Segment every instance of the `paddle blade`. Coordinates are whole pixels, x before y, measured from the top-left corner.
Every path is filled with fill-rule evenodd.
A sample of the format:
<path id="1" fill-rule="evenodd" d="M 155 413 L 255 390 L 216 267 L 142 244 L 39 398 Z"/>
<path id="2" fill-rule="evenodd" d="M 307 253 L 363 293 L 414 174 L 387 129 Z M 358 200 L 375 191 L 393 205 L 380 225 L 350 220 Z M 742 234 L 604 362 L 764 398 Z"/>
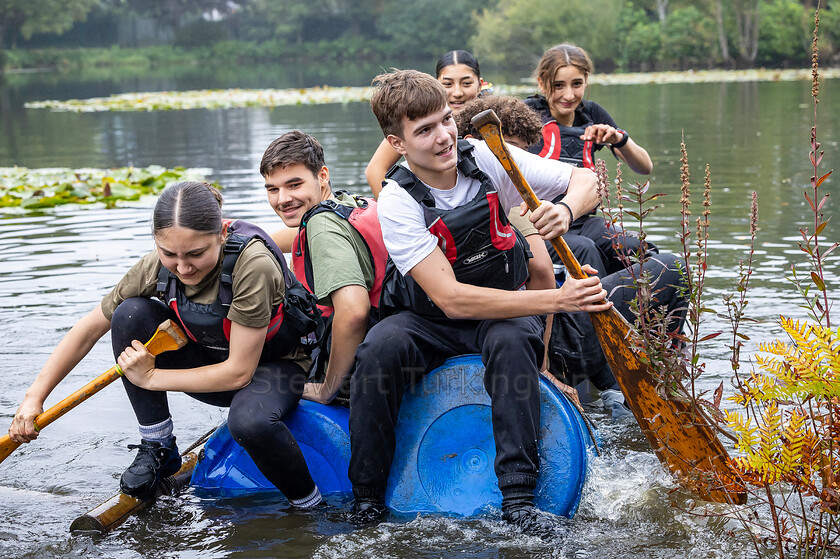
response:
<path id="1" fill-rule="evenodd" d="M 682 485 L 704 499 L 723 503 L 744 504 L 746 500 L 746 488 L 738 481 L 730 465 L 728 453 L 703 417 L 696 414 L 686 402 L 660 398 L 650 370 L 639 356 L 628 348 L 626 338 L 629 326 L 622 316 L 613 308 L 603 312 L 590 314 L 607 361 L 625 396 L 625 400 L 660 461 L 681 481 Z"/>

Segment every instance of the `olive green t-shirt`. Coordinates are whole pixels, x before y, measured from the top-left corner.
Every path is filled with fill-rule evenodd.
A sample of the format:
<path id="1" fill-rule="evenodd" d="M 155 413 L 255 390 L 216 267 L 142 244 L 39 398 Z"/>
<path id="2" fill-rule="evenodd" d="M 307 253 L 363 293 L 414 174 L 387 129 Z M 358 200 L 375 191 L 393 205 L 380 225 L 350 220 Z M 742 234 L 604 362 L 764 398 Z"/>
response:
<path id="1" fill-rule="evenodd" d="M 332 306 L 331 294 L 339 288 L 351 285 L 359 285 L 369 291 L 373 288 L 375 276 L 374 268 L 366 244 L 361 236 L 348 221 L 329 211 L 315 214 L 306 225 L 306 235 L 312 267 L 313 284 L 312 289 L 320 304 Z M 340 193 L 334 198 L 338 203 L 351 207 L 359 207 L 355 199 L 347 193 Z M 302 270 L 295 273 L 302 274 Z"/>
<path id="2" fill-rule="evenodd" d="M 258 328 L 267 326 L 272 318 L 272 310 L 282 303 L 286 291 L 282 269 L 269 250 L 261 241 L 254 239 L 241 252 L 232 272 L 232 299 L 227 319 L 247 327 Z M 153 251 L 141 258 L 103 299 L 99 306 L 109 321 L 119 304 L 130 297 L 155 297 L 158 275 L 161 265 L 157 251 Z M 184 286 L 184 294 L 192 301 L 199 304 L 209 304 L 215 301 L 218 295 L 223 253 L 221 251 L 219 260 L 213 270 L 195 286 Z M 308 368 L 308 358 L 302 350 L 297 349 L 287 357 L 294 360 Z"/>

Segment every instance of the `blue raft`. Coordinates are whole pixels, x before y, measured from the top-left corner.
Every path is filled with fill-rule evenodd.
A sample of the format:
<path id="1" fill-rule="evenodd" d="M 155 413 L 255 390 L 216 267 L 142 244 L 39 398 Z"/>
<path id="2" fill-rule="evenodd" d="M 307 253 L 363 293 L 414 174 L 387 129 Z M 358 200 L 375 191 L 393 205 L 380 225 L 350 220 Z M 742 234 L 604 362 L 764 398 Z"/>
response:
<path id="1" fill-rule="evenodd" d="M 467 355 L 449 359 L 405 392 L 396 429 L 397 445 L 386 494 L 386 504 L 397 513 L 437 513 L 470 516 L 490 507 L 500 507 L 501 497 L 494 471 L 495 447 L 492 433 L 490 400 L 483 387 L 484 368 L 479 355 Z M 576 511 L 587 471 L 587 448 L 594 445 L 580 412 L 549 382 L 541 377 L 540 475 L 536 491 L 536 503 L 543 510 L 569 517 Z M 351 494 L 351 486 L 347 474 L 350 452 L 347 409 L 303 401 L 286 422 L 302 450 L 313 478 L 323 494 L 338 493 Z M 276 490 L 261 474 L 245 451 L 232 439 L 226 426 L 222 426 L 208 440 L 192 476 L 192 484 L 200 494 L 211 497 L 226 497 Z"/>

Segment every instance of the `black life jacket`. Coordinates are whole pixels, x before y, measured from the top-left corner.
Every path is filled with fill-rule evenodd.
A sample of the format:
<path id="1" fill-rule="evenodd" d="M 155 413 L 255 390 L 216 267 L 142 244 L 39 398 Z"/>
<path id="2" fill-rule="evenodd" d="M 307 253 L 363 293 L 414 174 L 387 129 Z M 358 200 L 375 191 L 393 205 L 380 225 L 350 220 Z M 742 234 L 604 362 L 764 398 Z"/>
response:
<path id="1" fill-rule="evenodd" d="M 223 248 L 224 256 L 222 261 L 218 296 L 212 304 L 201 304 L 191 301 L 184 293 L 183 286 L 174 274 L 162 265 L 158 276 L 157 296 L 174 310 L 182 327 L 189 338 L 206 348 L 218 351 L 226 355 L 229 351 L 230 328 L 231 324 L 227 316 L 232 300 L 233 269 L 243 249 L 254 239 L 258 239 L 266 245 L 275 259 L 280 264 L 284 278 L 285 296 L 281 304 L 272 310 L 272 317 L 267 330 L 263 355 L 277 358 L 285 355 L 298 346 L 308 347 L 308 343 L 302 339 L 317 331 L 322 323 L 315 299 L 296 279 L 288 268 L 282 252 L 268 234 L 255 225 L 239 220 L 224 220 L 228 227 L 228 236 Z"/>
<path id="2" fill-rule="evenodd" d="M 314 294 L 314 282 L 311 258 L 309 253 L 306 232 L 307 223 L 316 215 L 323 212 L 331 212 L 348 222 L 364 241 L 374 272 L 374 283 L 368 293 L 371 306 L 376 310 L 379 306 L 380 294 L 385 273 L 386 261 L 388 257 L 377 215 L 377 204 L 373 198 L 354 197 L 360 206 L 355 207 L 348 206 L 331 199 L 322 202 L 312 207 L 303 215 L 298 233 L 293 243 L 293 264 L 299 280 L 310 292 Z M 318 304 L 324 318 L 333 315 L 333 307 Z M 339 191 L 335 194 L 340 194 L 345 191 Z"/>
<path id="3" fill-rule="evenodd" d="M 478 167 L 472 154 L 473 146 L 465 140 L 458 140 L 458 170 L 467 177 L 480 181 L 481 185 L 476 195 L 470 202 L 449 211 L 437 208 L 430 190 L 407 168 L 401 165 L 394 165 L 386 176 L 408 192 L 422 208 L 428 230 L 437 237 L 438 245 L 452 266 L 456 279 L 462 283 L 511 291 L 520 289 L 528 279 L 527 261 L 530 256 L 527 243 L 518 231 L 509 224 L 505 211 L 501 208 L 497 190 L 488 176 Z M 384 316 L 405 308 L 427 318 L 441 319 L 446 317 L 412 278 L 403 276 L 389 257 L 380 302 L 380 313 Z"/>
<path id="4" fill-rule="evenodd" d="M 575 126 L 570 127 L 561 125 L 552 117 L 546 98 L 540 95 L 528 97 L 525 101 L 531 108 L 539 113 L 543 123 L 541 140 L 536 144 L 530 147 L 529 151 L 544 158 L 558 160 L 579 167 L 595 170 L 595 153 L 600 147 L 590 140 L 584 141 L 580 137 L 588 126 L 596 124 L 591 117 L 583 108 L 583 100 L 575 115 Z"/>

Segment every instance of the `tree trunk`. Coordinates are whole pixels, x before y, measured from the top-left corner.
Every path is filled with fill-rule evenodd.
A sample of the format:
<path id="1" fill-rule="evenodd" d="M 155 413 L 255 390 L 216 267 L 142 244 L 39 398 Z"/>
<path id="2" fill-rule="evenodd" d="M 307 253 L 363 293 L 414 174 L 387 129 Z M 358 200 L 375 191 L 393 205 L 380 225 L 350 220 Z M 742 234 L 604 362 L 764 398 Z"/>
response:
<path id="1" fill-rule="evenodd" d="M 667 13 L 667 7 L 670 0 L 656 0 L 656 7 L 659 20 L 660 24 L 663 25 L 665 24 Z"/>
<path id="2" fill-rule="evenodd" d="M 741 63 L 748 66 L 753 65 L 757 56 L 758 44 L 759 4 L 759 0 L 735 0 L 734 4 L 736 25 L 738 36 L 738 58 Z"/>
<path id="3" fill-rule="evenodd" d="M 6 61 L 6 57 L 4 43 L 4 37 L 5 25 L 0 24 L 0 80 L 2 80 L 2 76 L 5 72 Z"/>
<path id="4" fill-rule="evenodd" d="M 732 62 L 729 51 L 728 41 L 726 35 L 724 25 L 722 0 L 716 0 L 716 20 L 718 31 L 718 40 L 722 58 L 725 63 L 731 66 Z"/>

